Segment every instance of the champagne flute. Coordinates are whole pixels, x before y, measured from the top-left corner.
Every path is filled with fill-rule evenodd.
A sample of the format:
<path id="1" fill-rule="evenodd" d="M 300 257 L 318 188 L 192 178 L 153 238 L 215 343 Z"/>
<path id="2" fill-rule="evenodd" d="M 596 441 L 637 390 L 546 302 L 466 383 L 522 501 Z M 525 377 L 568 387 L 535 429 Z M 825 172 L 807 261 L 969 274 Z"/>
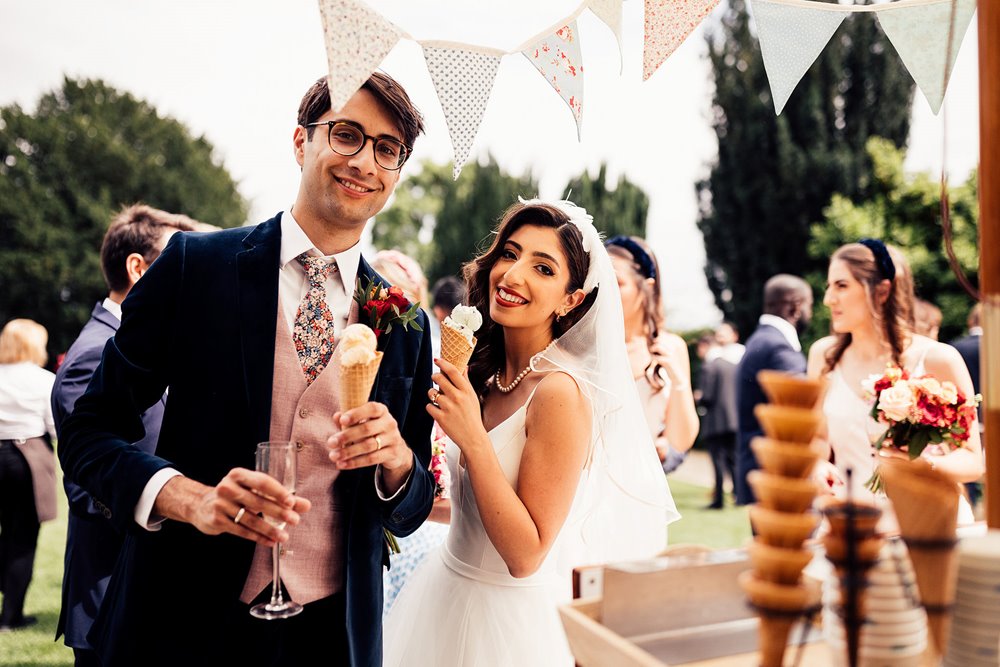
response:
<path id="1" fill-rule="evenodd" d="M 285 488 L 294 493 L 296 484 L 297 450 L 294 442 L 264 442 L 257 445 L 256 456 L 256 470 L 267 474 L 279 481 Z M 280 547 L 275 543 L 272 554 L 273 576 L 270 602 L 257 604 L 249 610 L 254 617 L 268 620 L 292 617 L 302 612 L 303 606 L 290 600 L 284 601 L 280 583 Z M 263 514 L 265 521 L 281 529 L 285 528 L 286 522 L 274 517 Z"/>

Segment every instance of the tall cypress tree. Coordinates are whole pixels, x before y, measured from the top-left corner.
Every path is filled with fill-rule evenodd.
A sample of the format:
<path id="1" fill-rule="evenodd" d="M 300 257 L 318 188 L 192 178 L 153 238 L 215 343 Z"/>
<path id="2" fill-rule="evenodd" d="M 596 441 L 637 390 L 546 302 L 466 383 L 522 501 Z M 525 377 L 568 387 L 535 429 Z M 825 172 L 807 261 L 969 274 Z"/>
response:
<path id="1" fill-rule="evenodd" d="M 706 36 L 714 75 L 713 124 L 719 144 L 718 157 L 707 179 L 696 184 L 700 205 L 698 225 L 704 236 L 707 257 L 706 274 L 718 307 L 744 331 L 751 331 L 761 310 L 761 288 L 769 276 L 782 272 L 803 275 L 823 265 L 825 260 L 810 258 L 806 251 L 811 224 L 822 219 L 822 211 L 836 191 L 857 202 L 866 198 L 874 187 L 871 160 L 864 147 L 869 137 L 880 136 L 903 148 L 907 139 L 914 85 L 902 62 L 871 14 L 850 14 L 798 85 L 780 115 L 776 116 L 758 42 L 752 28 L 745 0 L 730 0 L 719 24 Z"/>
<path id="2" fill-rule="evenodd" d="M 613 190 L 609 187 L 607 175 L 607 163 L 601 163 L 597 177 L 592 177 L 587 170 L 569 182 L 564 190 L 572 201 L 585 209 L 593 216 L 595 226 L 609 238 L 616 235 L 633 235 L 642 237 L 646 236 L 646 224 L 650 200 L 643 189 L 621 174 Z"/>

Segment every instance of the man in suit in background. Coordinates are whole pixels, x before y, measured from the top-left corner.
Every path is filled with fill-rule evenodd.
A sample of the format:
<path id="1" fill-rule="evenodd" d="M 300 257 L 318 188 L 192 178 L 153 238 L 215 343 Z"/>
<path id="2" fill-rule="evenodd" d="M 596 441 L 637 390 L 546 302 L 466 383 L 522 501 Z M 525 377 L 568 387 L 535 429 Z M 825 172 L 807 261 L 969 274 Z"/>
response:
<path id="1" fill-rule="evenodd" d="M 970 311 L 967 320 L 968 331 L 966 335 L 950 343 L 959 351 L 970 373 L 974 389 L 977 394 L 981 392 L 980 377 L 980 343 L 982 339 L 983 331 L 981 324 L 981 304 L 977 303 Z M 970 501 L 973 506 L 977 504 L 981 491 L 979 482 L 970 482 L 965 485 L 970 497 Z M 983 420 L 984 412 L 979 410 L 981 436 L 985 435 Z M 982 450 L 985 454 L 985 445 Z"/>
<path id="2" fill-rule="evenodd" d="M 764 287 L 764 313 L 760 316 L 758 327 L 746 342 L 746 350 L 737 370 L 738 436 L 736 490 L 737 504 L 748 504 L 754 502 L 754 496 L 747 483 L 747 474 L 758 466 L 750 446 L 751 439 L 763 433 L 754 413 L 755 406 L 767 400 L 756 378 L 758 372 L 765 369 L 779 370 L 793 374 L 805 374 L 807 365 L 798 336 L 806 330 L 811 319 L 813 303 L 812 291 L 807 282 L 798 277 L 786 274 L 779 274 L 769 278 Z"/>
<path id="3" fill-rule="evenodd" d="M 66 354 L 57 374 L 51 398 L 53 416 L 58 435 L 66 417 L 70 414 L 77 399 L 83 394 L 100 362 L 104 346 L 120 327 L 122 301 L 162 251 L 170 237 L 178 231 L 193 231 L 196 223 L 185 216 L 168 213 L 142 204 L 136 204 L 125 208 L 113 219 L 105 235 L 100 251 L 103 274 L 110 292 L 103 302 L 96 304 L 89 320 Z M 99 661 L 86 638 L 102 601 L 125 536 L 103 514 L 109 510 L 102 504 L 96 504 L 88 493 L 64 477 L 63 484 L 69 503 L 69 510 L 62 592 L 62 602 L 56 637 L 65 634 L 65 644 L 73 649 L 76 667 L 100 666 Z M 141 416 L 145 436 L 135 444 L 142 452 L 155 452 L 165 401 L 160 399 Z"/>
<path id="4" fill-rule="evenodd" d="M 273 665 L 322 664 L 374 667 L 382 663 L 382 568 L 389 563 L 384 531 L 406 537 L 424 521 L 433 504 L 434 482 L 429 469 L 432 420 L 426 410 L 433 368 L 427 316 L 418 308 L 413 327 L 394 326 L 377 339 L 383 355 L 368 404 L 342 413 L 338 365 L 332 351 L 347 325 L 360 319 L 353 297 L 356 280 L 390 288 L 360 255 L 360 240 L 367 222 L 385 206 L 423 125 L 421 116 L 397 82 L 378 71 L 338 110 L 332 110 L 326 76 L 311 86 L 300 103 L 291 148 L 302 175 L 292 208 L 254 227 L 176 236 L 123 304 L 123 320 L 87 390 L 64 425 L 59 455 L 67 475 L 110 509 L 107 517 L 129 533 L 89 638 L 104 665 Z M 266 441 L 293 442 L 298 453 L 298 483 L 293 490 L 254 468 L 256 444 Z M 252 605 L 270 600 L 273 547 L 281 554 L 281 589 L 305 608 L 298 616 L 260 621 L 249 614 Z M 128 444 L 143 436 L 140 415 L 170 389 L 155 456 Z"/>
<path id="5" fill-rule="evenodd" d="M 736 399 L 737 360 L 733 360 L 731 348 L 727 351 L 723 345 L 738 345 L 735 341 L 725 339 L 729 332 L 724 332 L 725 343 L 719 343 L 718 331 L 715 335 L 707 334 L 698 340 L 697 349 L 698 356 L 703 359 L 699 384 L 698 403 L 705 411 L 701 421 L 699 435 L 712 457 L 715 479 L 713 499 L 706 509 L 722 509 L 724 505 L 724 480 L 727 472 L 735 487 L 736 474 L 735 464 L 737 420 Z M 735 332 L 735 328 L 724 322 L 728 330 Z"/>

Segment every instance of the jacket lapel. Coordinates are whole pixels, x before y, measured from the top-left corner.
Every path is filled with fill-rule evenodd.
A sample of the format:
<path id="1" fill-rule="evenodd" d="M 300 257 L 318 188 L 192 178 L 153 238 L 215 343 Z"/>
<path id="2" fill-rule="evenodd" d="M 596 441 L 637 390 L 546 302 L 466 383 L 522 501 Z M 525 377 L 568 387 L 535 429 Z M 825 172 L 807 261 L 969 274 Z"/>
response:
<path id="1" fill-rule="evenodd" d="M 278 301 L 278 273 L 280 257 L 280 215 L 257 226 L 243 241 L 246 250 L 237 254 L 238 286 L 238 309 L 244 377 L 251 427 L 257 442 L 266 441 L 269 436 L 275 341 Z"/>

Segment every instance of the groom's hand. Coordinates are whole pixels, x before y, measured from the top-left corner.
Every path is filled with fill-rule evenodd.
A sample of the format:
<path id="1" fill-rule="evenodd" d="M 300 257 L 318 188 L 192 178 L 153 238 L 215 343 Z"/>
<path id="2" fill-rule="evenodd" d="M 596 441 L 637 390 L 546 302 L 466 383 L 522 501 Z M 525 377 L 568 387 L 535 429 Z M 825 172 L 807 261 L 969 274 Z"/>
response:
<path id="1" fill-rule="evenodd" d="M 413 466 L 414 455 L 399 432 L 397 423 L 383 403 L 369 402 L 360 407 L 343 413 L 336 413 L 333 418 L 341 430 L 328 439 L 327 446 L 330 451 L 330 459 L 342 470 L 380 465 L 384 490 L 389 495 L 394 494 L 409 476 Z"/>

